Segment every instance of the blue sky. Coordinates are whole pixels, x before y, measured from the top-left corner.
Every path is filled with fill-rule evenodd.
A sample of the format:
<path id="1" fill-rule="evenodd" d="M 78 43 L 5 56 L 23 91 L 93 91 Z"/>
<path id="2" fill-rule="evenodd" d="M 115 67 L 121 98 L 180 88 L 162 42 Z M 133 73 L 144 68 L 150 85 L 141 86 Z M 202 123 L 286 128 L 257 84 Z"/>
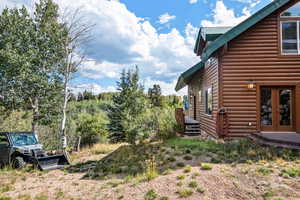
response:
<path id="1" fill-rule="evenodd" d="M 81 12 L 88 23 L 95 24 L 91 33 L 92 40 L 83 47 L 88 60 L 83 64 L 73 81 L 72 84 L 76 91 L 89 90 L 95 93 L 114 91 L 120 72 L 125 68 L 129 68 L 138 65 L 140 69 L 141 77 L 143 83 L 146 89 L 154 84 L 160 84 L 164 94 L 175 94 L 174 87 L 178 77 L 181 73 L 199 61 L 199 57 L 194 56 L 193 49 L 198 30 L 200 26 L 233 26 L 244 20 L 259 9 L 271 2 L 271 0 L 118 0 L 53 0 L 59 4 L 61 10 L 81 8 Z M 32 10 L 35 0 L 1 0 L 0 4 L 0 8 L 24 5 Z M 185 94 L 184 90 L 177 94 Z"/>

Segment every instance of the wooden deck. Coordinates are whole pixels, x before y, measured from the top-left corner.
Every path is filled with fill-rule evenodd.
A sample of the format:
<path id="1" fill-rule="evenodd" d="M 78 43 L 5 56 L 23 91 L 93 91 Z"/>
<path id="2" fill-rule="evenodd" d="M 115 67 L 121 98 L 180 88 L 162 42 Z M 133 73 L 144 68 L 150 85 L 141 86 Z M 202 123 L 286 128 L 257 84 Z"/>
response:
<path id="1" fill-rule="evenodd" d="M 293 149 L 297 149 L 300 150 L 300 133 L 280 132 L 281 133 L 261 132 L 263 133 L 259 133 L 251 134 L 249 137 L 253 140 L 259 143 L 264 145 L 268 145 L 277 147 Z"/>

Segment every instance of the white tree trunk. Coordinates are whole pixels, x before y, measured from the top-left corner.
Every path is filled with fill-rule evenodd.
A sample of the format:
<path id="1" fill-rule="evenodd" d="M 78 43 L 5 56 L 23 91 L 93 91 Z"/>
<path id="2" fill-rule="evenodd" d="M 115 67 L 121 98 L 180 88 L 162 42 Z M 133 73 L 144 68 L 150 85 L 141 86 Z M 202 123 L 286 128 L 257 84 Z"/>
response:
<path id="1" fill-rule="evenodd" d="M 60 131 L 61 143 L 61 147 L 64 151 L 67 147 L 67 143 L 66 130 L 67 110 L 67 106 L 69 98 L 69 96 L 68 85 L 70 72 L 69 67 L 68 65 L 67 68 L 65 72 L 64 83 L 64 100 L 62 108 L 62 117 Z"/>
<path id="2" fill-rule="evenodd" d="M 62 149 L 66 149 L 67 145 L 66 132 L 66 127 L 65 129 L 66 124 L 66 120 L 67 118 L 66 113 L 68 97 L 67 94 L 68 96 L 67 91 L 64 96 L 64 101 L 62 111 L 62 118 L 60 130 L 60 134 L 62 145 Z"/>
<path id="3" fill-rule="evenodd" d="M 38 122 L 39 118 L 38 120 L 39 116 L 39 102 L 37 97 L 35 97 L 32 107 L 33 108 L 33 112 L 32 127 L 32 132 L 34 132 L 38 137 Z"/>

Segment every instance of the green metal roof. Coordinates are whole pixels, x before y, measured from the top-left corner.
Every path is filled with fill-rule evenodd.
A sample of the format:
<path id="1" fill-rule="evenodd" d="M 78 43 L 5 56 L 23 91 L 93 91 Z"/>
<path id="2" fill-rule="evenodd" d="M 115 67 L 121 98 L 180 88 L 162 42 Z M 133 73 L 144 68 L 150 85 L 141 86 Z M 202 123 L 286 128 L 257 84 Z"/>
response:
<path id="1" fill-rule="evenodd" d="M 196 53 L 197 53 L 199 48 L 201 48 L 199 43 L 201 39 L 201 36 L 204 41 L 213 41 L 225 33 L 233 27 L 201 27 L 199 31 L 195 46 L 194 51 Z"/>
<path id="2" fill-rule="evenodd" d="M 196 73 L 196 72 L 204 67 L 204 63 L 202 62 L 200 62 L 198 63 L 180 75 L 180 76 L 176 85 L 175 90 L 178 91 L 184 87 L 191 81 L 192 77 L 193 74 Z"/>
<path id="3" fill-rule="evenodd" d="M 202 37 L 207 41 L 207 36 L 210 35 L 215 35 L 213 34 L 221 35 L 225 33 L 231 29 L 233 27 L 202 27 L 201 30 Z"/>
<path id="4" fill-rule="evenodd" d="M 175 90 L 177 91 L 181 89 L 186 86 L 191 79 L 195 72 L 196 72 L 204 66 L 204 64 L 212 55 L 215 52 L 224 45 L 232 40 L 263 19 L 278 9 L 286 4 L 292 0 L 275 0 L 257 12 L 241 23 L 236 26 L 217 38 L 217 39 L 209 44 L 203 51 L 201 58 L 202 61 L 183 73 L 181 75 L 178 80 Z M 201 36 L 201 29 L 200 29 L 196 44 L 194 51 L 197 53 Z M 202 67 L 199 66 L 201 65 Z"/>

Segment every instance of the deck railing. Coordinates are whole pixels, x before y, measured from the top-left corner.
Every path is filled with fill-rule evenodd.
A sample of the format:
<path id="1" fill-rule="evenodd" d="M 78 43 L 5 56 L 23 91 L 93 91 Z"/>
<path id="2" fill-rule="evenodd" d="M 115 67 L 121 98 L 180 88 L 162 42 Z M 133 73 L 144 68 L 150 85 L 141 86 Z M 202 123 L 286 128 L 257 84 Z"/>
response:
<path id="1" fill-rule="evenodd" d="M 178 124 L 184 126 L 185 124 L 185 116 L 183 108 L 176 108 L 175 111 L 175 117 Z"/>

